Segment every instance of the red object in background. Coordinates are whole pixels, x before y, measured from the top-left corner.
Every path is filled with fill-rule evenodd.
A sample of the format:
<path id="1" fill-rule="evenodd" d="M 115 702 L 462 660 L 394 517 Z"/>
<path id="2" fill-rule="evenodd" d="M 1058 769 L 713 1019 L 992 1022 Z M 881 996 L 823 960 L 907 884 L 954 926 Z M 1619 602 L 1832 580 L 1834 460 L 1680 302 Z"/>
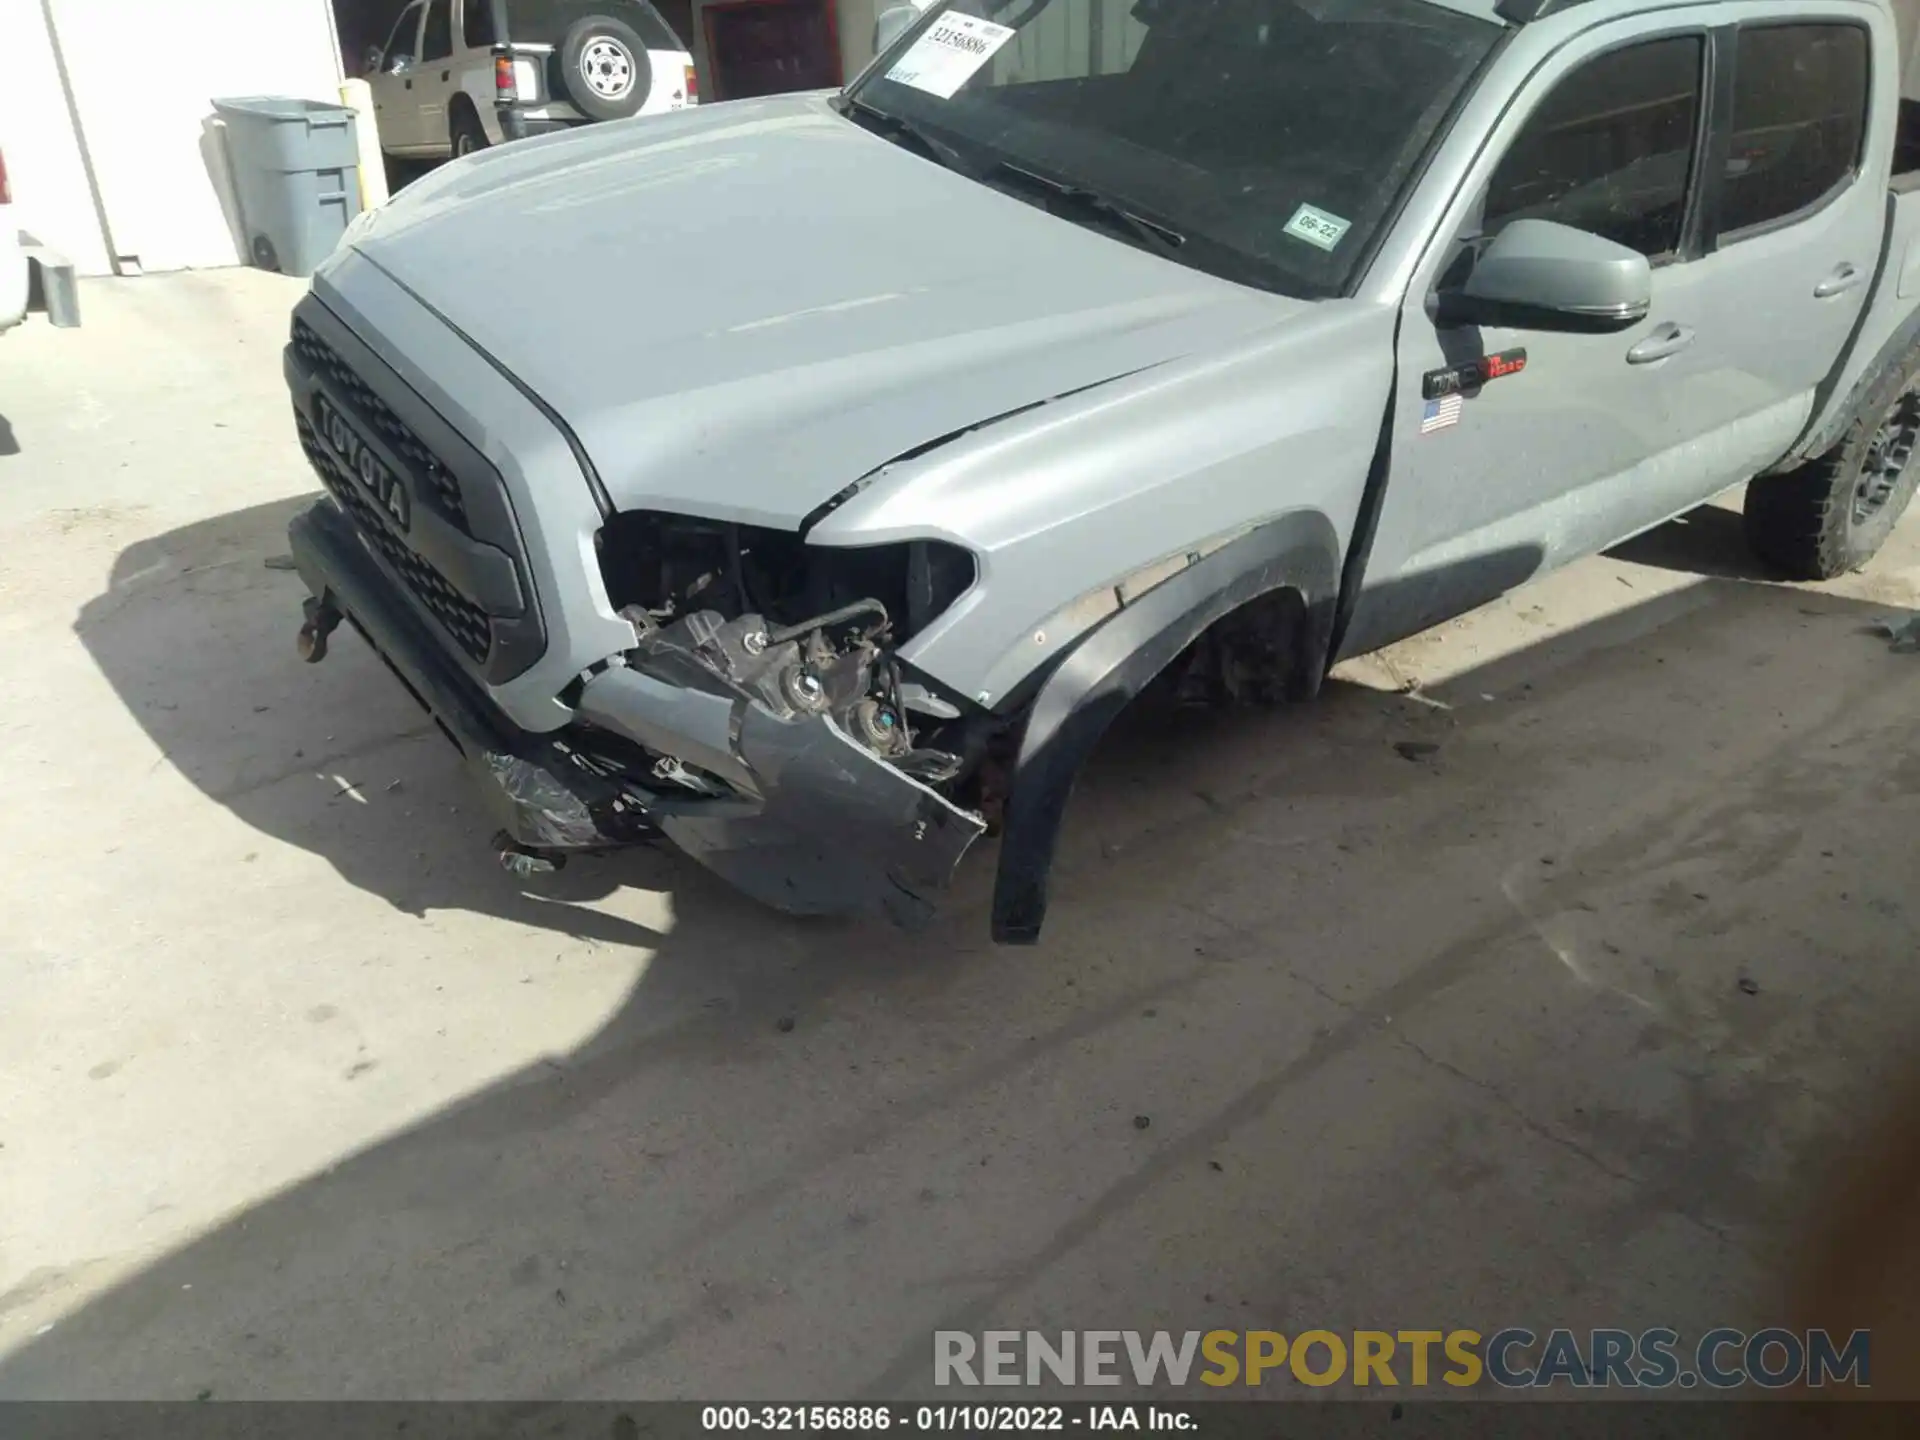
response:
<path id="1" fill-rule="evenodd" d="M 511 57 L 506 55 L 496 55 L 494 62 L 494 71 L 497 96 L 503 99 L 514 98 L 516 94 L 516 79 L 514 63 Z"/>
<path id="2" fill-rule="evenodd" d="M 730 0 L 726 3 L 707 5 L 703 11 L 714 101 L 837 87 L 844 83 L 834 9 L 829 0 Z"/>
<path id="3" fill-rule="evenodd" d="M 699 98 L 699 91 L 696 67 L 690 63 L 684 67 L 684 86 L 686 99 L 690 103 L 697 102 Z"/>

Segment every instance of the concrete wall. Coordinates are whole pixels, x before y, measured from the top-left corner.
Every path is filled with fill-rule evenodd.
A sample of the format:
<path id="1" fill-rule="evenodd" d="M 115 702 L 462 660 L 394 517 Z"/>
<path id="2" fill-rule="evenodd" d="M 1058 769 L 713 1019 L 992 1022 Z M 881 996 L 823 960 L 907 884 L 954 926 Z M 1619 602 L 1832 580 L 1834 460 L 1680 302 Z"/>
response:
<path id="1" fill-rule="evenodd" d="M 874 57 L 872 41 L 875 24 L 880 13 L 902 3 L 912 4 L 921 9 L 927 8 L 934 0 L 838 0 L 837 21 L 844 76 L 849 84 Z"/>
<path id="2" fill-rule="evenodd" d="M 1132 61 L 1147 30 L 1130 16 L 1134 0 L 1059 0 L 995 59 L 996 75 L 1008 79 L 1043 69 L 1050 73 L 1102 74 L 1123 72 Z M 873 29 L 879 14 L 903 0 L 838 0 L 839 35 L 845 74 L 850 82 L 873 57 Z M 924 9 L 931 0 L 904 0 Z"/>
<path id="3" fill-rule="evenodd" d="M 893 0 L 839 0 L 836 17 L 844 77 L 850 83 L 873 57 L 872 37 L 877 11 L 886 8 Z"/>
<path id="4" fill-rule="evenodd" d="M 236 240 L 224 150 L 210 109 L 213 98 L 274 93 L 336 101 L 340 74 L 329 0 L 0 0 L 0 123 L 23 214 L 43 240 L 65 251 L 89 274 L 107 271 L 116 256 L 122 269 L 159 270 L 236 264 L 244 258 Z M 63 58 L 80 129 L 76 137 L 54 60 L 54 39 Z M 100 203 L 96 207 L 80 161 L 79 136 L 92 157 Z"/>
<path id="5" fill-rule="evenodd" d="M 111 267 L 57 68 L 40 0 L 0 0 L 0 146 L 5 150 L 19 223 L 47 244 L 62 251 L 87 273 L 103 273 Z"/>
<path id="6" fill-rule="evenodd" d="M 1005 81 L 1016 81 L 1028 75 L 1043 74 L 1057 78 L 1122 73 L 1129 67 L 1148 31 L 1131 16 L 1134 0 L 1057 0 L 995 57 L 996 74 Z"/>
<path id="7" fill-rule="evenodd" d="M 1920 42 L 1920 14 L 1920 0 L 1892 0 L 1901 37 L 1905 62 L 1902 91 L 1904 98 L 1920 99 Z"/>

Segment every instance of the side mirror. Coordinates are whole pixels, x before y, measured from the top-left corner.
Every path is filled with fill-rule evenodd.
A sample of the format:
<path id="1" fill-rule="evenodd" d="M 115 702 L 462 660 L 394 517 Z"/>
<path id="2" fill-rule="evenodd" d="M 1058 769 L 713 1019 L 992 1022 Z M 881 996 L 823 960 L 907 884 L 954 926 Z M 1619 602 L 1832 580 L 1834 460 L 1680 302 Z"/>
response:
<path id="1" fill-rule="evenodd" d="M 1438 318 L 1442 324 L 1491 326 L 1583 333 L 1612 333 L 1644 321 L 1651 307 L 1651 271 L 1645 255 L 1585 231 L 1545 220 L 1523 219 L 1507 225 L 1478 258 L 1461 288 L 1440 295 Z"/>
<path id="2" fill-rule="evenodd" d="M 364 55 L 363 73 L 370 75 L 381 73 L 383 66 L 383 57 L 381 48 L 375 44 L 368 47 Z"/>
<path id="3" fill-rule="evenodd" d="M 919 8 L 911 4 L 892 5 L 880 13 L 875 23 L 874 36 L 874 51 L 876 55 L 885 51 L 920 19 L 921 13 Z"/>

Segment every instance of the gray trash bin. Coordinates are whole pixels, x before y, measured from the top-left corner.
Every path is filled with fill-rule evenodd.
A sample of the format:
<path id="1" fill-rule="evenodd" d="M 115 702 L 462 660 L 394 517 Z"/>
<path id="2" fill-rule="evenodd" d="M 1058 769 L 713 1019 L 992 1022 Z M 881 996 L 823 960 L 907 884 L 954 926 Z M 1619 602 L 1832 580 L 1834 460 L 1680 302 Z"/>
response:
<path id="1" fill-rule="evenodd" d="M 349 222 L 361 211 L 355 113 L 346 106 L 290 98 L 265 96 L 214 100 L 214 110 L 224 123 L 234 182 L 251 259 L 262 268 L 298 276 L 310 275 L 338 244 Z"/>

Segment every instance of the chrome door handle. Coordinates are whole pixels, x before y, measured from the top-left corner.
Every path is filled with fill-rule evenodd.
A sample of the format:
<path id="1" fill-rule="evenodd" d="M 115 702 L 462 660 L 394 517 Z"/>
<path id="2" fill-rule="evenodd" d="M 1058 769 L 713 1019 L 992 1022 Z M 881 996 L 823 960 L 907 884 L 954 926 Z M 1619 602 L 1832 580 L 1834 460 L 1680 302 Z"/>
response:
<path id="1" fill-rule="evenodd" d="M 1842 263 L 1825 279 L 1816 286 L 1813 292 L 1816 298 L 1828 298 L 1851 289 L 1863 282 L 1866 276 L 1864 271 L 1850 263 Z"/>
<path id="2" fill-rule="evenodd" d="M 1655 331 L 1628 351 L 1626 358 L 1629 364 L 1645 364 L 1667 358 L 1690 346 L 1695 338 L 1695 331 L 1691 328 L 1668 322 L 1658 327 Z"/>

